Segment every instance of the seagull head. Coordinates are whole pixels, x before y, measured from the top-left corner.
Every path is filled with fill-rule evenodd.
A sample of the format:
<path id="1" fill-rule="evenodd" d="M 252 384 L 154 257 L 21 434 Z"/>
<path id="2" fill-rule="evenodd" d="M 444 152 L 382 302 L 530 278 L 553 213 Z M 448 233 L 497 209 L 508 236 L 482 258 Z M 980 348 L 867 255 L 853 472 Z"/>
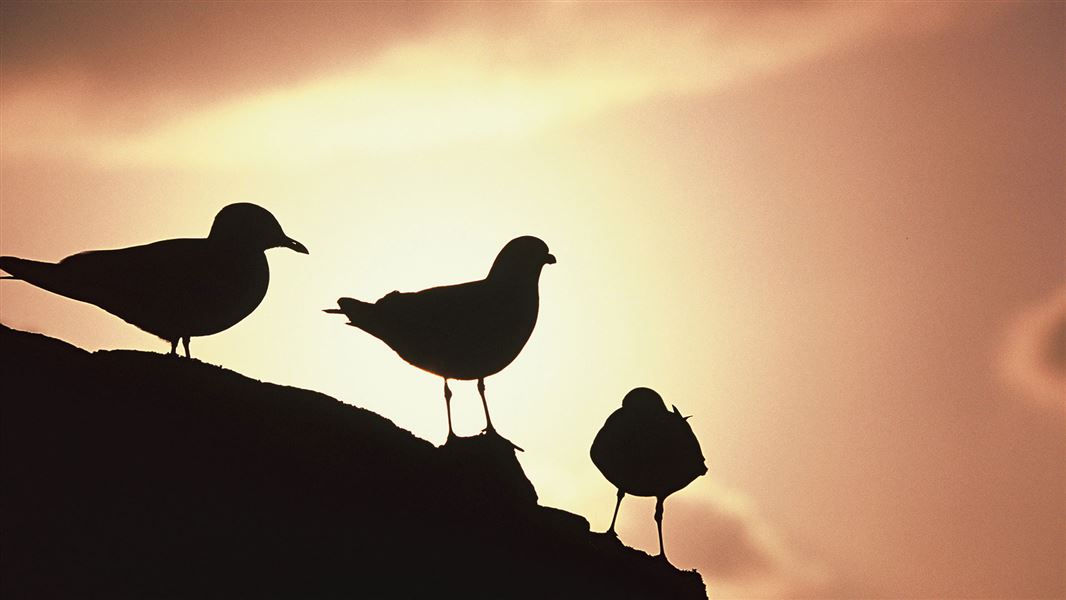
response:
<path id="1" fill-rule="evenodd" d="M 556 259 L 550 252 L 544 241 L 532 236 L 523 236 L 514 239 L 507 243 L 497 256 L 489 273 L 488 279 L 516 278 L 536 281 L 544 265 L 556 263 Z"/>
<path id="2" fill-rule="evenodd" d="M 628 411 L 636 413 L 656 414 L 663 413 L 667 411 L 664 401 L 660 395 L 652 389 L 644 387 L 638 387 L 627 393 L 622 402 L 622 407 Z"/>
<path id="3" fill-rule="evenodd" d="M 304 245 L 286 235 L 275 217 L 267 210 L 257 205 L 249 203 L 235 203 L 224 207 L 216 216 L 209 234 L 209 239 L 234 244 L 242 248 L 262 251 L 277 247 L 285 247 L 304 254 L 310 253 Z"/>

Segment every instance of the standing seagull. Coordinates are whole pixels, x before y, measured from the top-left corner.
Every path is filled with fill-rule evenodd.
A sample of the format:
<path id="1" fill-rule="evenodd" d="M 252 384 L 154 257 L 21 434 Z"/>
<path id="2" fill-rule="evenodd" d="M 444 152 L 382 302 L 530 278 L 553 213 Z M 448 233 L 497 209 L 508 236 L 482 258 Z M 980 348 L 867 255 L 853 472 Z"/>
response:
<path id="1" fill-rule="evenodd" d="M 66 258 L 56 264 L 13 257 L 0 257 L 0 268 L 12 275 L 6 279 L 20 279 L 54 293 L 98 306 L 130 323 L 171 343 L 171 355 L 180 341 L 188 358 L 190 337 L 211 335 L 229 328 L 249 315 L 264 298 L 269 282 L 269 270 L 264 251 L 276 247 L 286 247 L 303 254 L 309 253 L 304 245 L 286 236 L 275 217 L 264 208 L 251 203 L 236 203 L 224 207 L 216 216 L 207 238 L 172 239 L 129 248 L 83 252 Z"/>
<path id="2" fill-rule="evenodd" d="M 543 265 L 557 262 L 543 241 L 533 236 L 522 236 L 507 243 L 498 255 L 485 279 L 451 286 L 436 287 L 412 293 L 391 292 L 373 304 L 349 298 L 339 298 L 337 309 L 325 309 L 327 313 L 344 314 L 349 320 L 348 324 L 359 328 L 383 341 L 409 363 L 443 378 L 450 439 L 454 437 L 451 420 L 449 379 L 476 380 L 485 413 L 488 433 L 495 433 L 487 408 L 484 379 L 508 366 L 518 355 L 531 335 L 538 317 L 539 299 L 538 284 Z"/>
<path id="3" fill-rule="evenodd" d="M 633 389 L 624 397 L 621 408 L 610 415 L 593 442 L 590 453 L 594 463 L 604 476 L 618 488 L 616 506 L 608 534 L 615 535 L 615 524 L 620 504 L 626 493 L 638 496 L 654 496 L 657 500 L 654 517 L 657 524 L 660 555 L 665 561 L 662 533 L 663 504 L 667 496 L 683 488 L 707 471 L 699 443 L 687 421 L 688 417 L 682 417 L 675 405 L 672 412 L 668 411 L 661 396 L 653 390 L 641 387 Z"/>

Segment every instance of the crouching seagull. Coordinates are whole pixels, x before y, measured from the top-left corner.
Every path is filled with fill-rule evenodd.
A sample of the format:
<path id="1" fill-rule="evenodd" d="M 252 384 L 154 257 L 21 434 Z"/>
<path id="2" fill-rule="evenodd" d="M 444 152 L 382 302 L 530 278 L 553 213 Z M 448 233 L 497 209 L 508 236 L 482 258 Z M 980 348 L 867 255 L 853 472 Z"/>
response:
<path id="1" fill-rule="evenodd" d="M 663 505 L 667 496 L 685 487 L 698 477 L 708 473 L 699 443 L 687 421 L 674 405 L 672 412 L 668 411 L 661 396 L 653 390 L 641 387 L 631 390 L 623 399 L 622 406 L 610 415 L 594 440 L 590 453 L 593 462 L 600 471 L 617 489 L 617 501 L 608 534 L 615 535 L 615 524 L 620 504 L 626 493 L 637 496 L 656 497 L 655 517 L 659 539 L 659 556 L 666 561 L 662 533 Z"/>
<path id="2" fill-rule="evenodd" d="M 119 249 L 90 251 L 72 255 L 55 264 L 8 256 L 0 257 L 0 268 L 11 275 L 3 279 L 22 280 L 56 294 L 98 306 L 130 323 L 171 343 L 170 354 L 175 354 L 178 341 L 183 343 L 185 355 L 189 357 L 190 338 L 218 333 L 240 322 L 258 306 L 265 296 L 269 281 L 269 270 L 264 251 L 276 247 L 285 247 L 304 254 L 309 254 L 304 245 L 286 236 L 276 218 L 266 209 L 251 203 L 237 203 L 226 206 L 217 214 L 207 237 L 164 240 L 145 245 Z"/>
<path id="3" fill-rule="evenodd" d="M 509 241 L 498 255 L 485 279 L 456 285 L 436 287 L 412 293 L 391 292 L 373 304 L 346 297 L 338 300 L 338 307 L 324 312 L 346 315 L 350 325 L 361 329 L 381 340 L 410 364 L 443 378 L 450 440 L 455 437 L 450 412 L 451 391 L 448 385 L 449 379 L 476 380 L 486 419 L 486 433 L 497 435 L 490 418 L 485 397 L 484 379 L 502 370 L 516 358 L 530 337 L 537 321 L 539 306 L 538 280 L 544 265 L 557 262 L 545 243 L 536 237 L 524 236 Z"/>

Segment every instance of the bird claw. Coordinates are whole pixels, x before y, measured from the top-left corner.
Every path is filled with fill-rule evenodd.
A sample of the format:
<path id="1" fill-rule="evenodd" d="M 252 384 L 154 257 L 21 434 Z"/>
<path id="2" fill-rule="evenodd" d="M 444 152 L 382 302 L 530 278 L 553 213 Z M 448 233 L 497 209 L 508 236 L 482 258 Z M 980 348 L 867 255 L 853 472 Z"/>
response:
<path id="1" fill-rule="evenodd" d="M 501 436 L 500 439 L 503 441 L 512 449 L 519 452 L 524 452 L 524 449 L 518 446 L 509 440 Z"/>
<path id="2" fill-rule="evenodd" d="M 492 436 L 503 442 L 515 451 L 524 452 L 524 449 L 518 446 L 506 438 L 500 435 L 495 429 L 490 427 L 483 430 L 482 435 L 488 436 Z"/>

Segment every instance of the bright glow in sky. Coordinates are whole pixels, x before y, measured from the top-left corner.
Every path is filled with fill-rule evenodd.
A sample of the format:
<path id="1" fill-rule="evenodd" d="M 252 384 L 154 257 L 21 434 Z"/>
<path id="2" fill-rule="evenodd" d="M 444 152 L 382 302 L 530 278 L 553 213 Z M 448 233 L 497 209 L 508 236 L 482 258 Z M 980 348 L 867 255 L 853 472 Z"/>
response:
<path id="1" fill-rule="evenodd" d="M 193 356 L 264 380 L 314 389 L 377 412 L 437 444 L 447 433 L 440 379 L 405 364 L 381 342 L 320 312 L 344 294 L 372 301 L 394 289 L 409 291 L 483 277 L 503 243 L 523 233 L 543 238 L 560 261 L 541 276 L 541 320 L 520 358 L 486 383 L 495 426 L 527 451 L 519 457 L 545 504 L 581 513 L 599 530 L 608 524 L 615 492 L 587 459 L 592 437 L 629 388 L 649 385 L 692 418 L 711 472 L 667 501 L 665 529 L 674 563 L 702 570 L 713 597 L 1062 597 L 1066 473 L 1061 365 L 1035 365 L 1044 378 L 1038 392 L 1022 374 L 1048 328 L 1024 325 L 1030 307 L 1048 305 L 1064 281 L 1063 5 L 848 4 L 518 4 L 269 4 L 247 13 L 238 4 L 7 4 L 3 5 L 0 160 L 0 253 L 54 261 L 77 251 L 206 234 L 216 210 L 238 200 L 265 205 L 312 254 L 270 251 L 272 286 L 261 308 L 229 331 L 192 341 Z M 0 288 L 0 320 L 91 348 L 167 349 L 167 345 L 99 310 L 7 281 Z M 622 506 L 622 540 L 655 549 L 652 504 L 632 498 Z M 471 436 L 484 426 L 474 382 L 454 384 L 455 431 Z"/>

